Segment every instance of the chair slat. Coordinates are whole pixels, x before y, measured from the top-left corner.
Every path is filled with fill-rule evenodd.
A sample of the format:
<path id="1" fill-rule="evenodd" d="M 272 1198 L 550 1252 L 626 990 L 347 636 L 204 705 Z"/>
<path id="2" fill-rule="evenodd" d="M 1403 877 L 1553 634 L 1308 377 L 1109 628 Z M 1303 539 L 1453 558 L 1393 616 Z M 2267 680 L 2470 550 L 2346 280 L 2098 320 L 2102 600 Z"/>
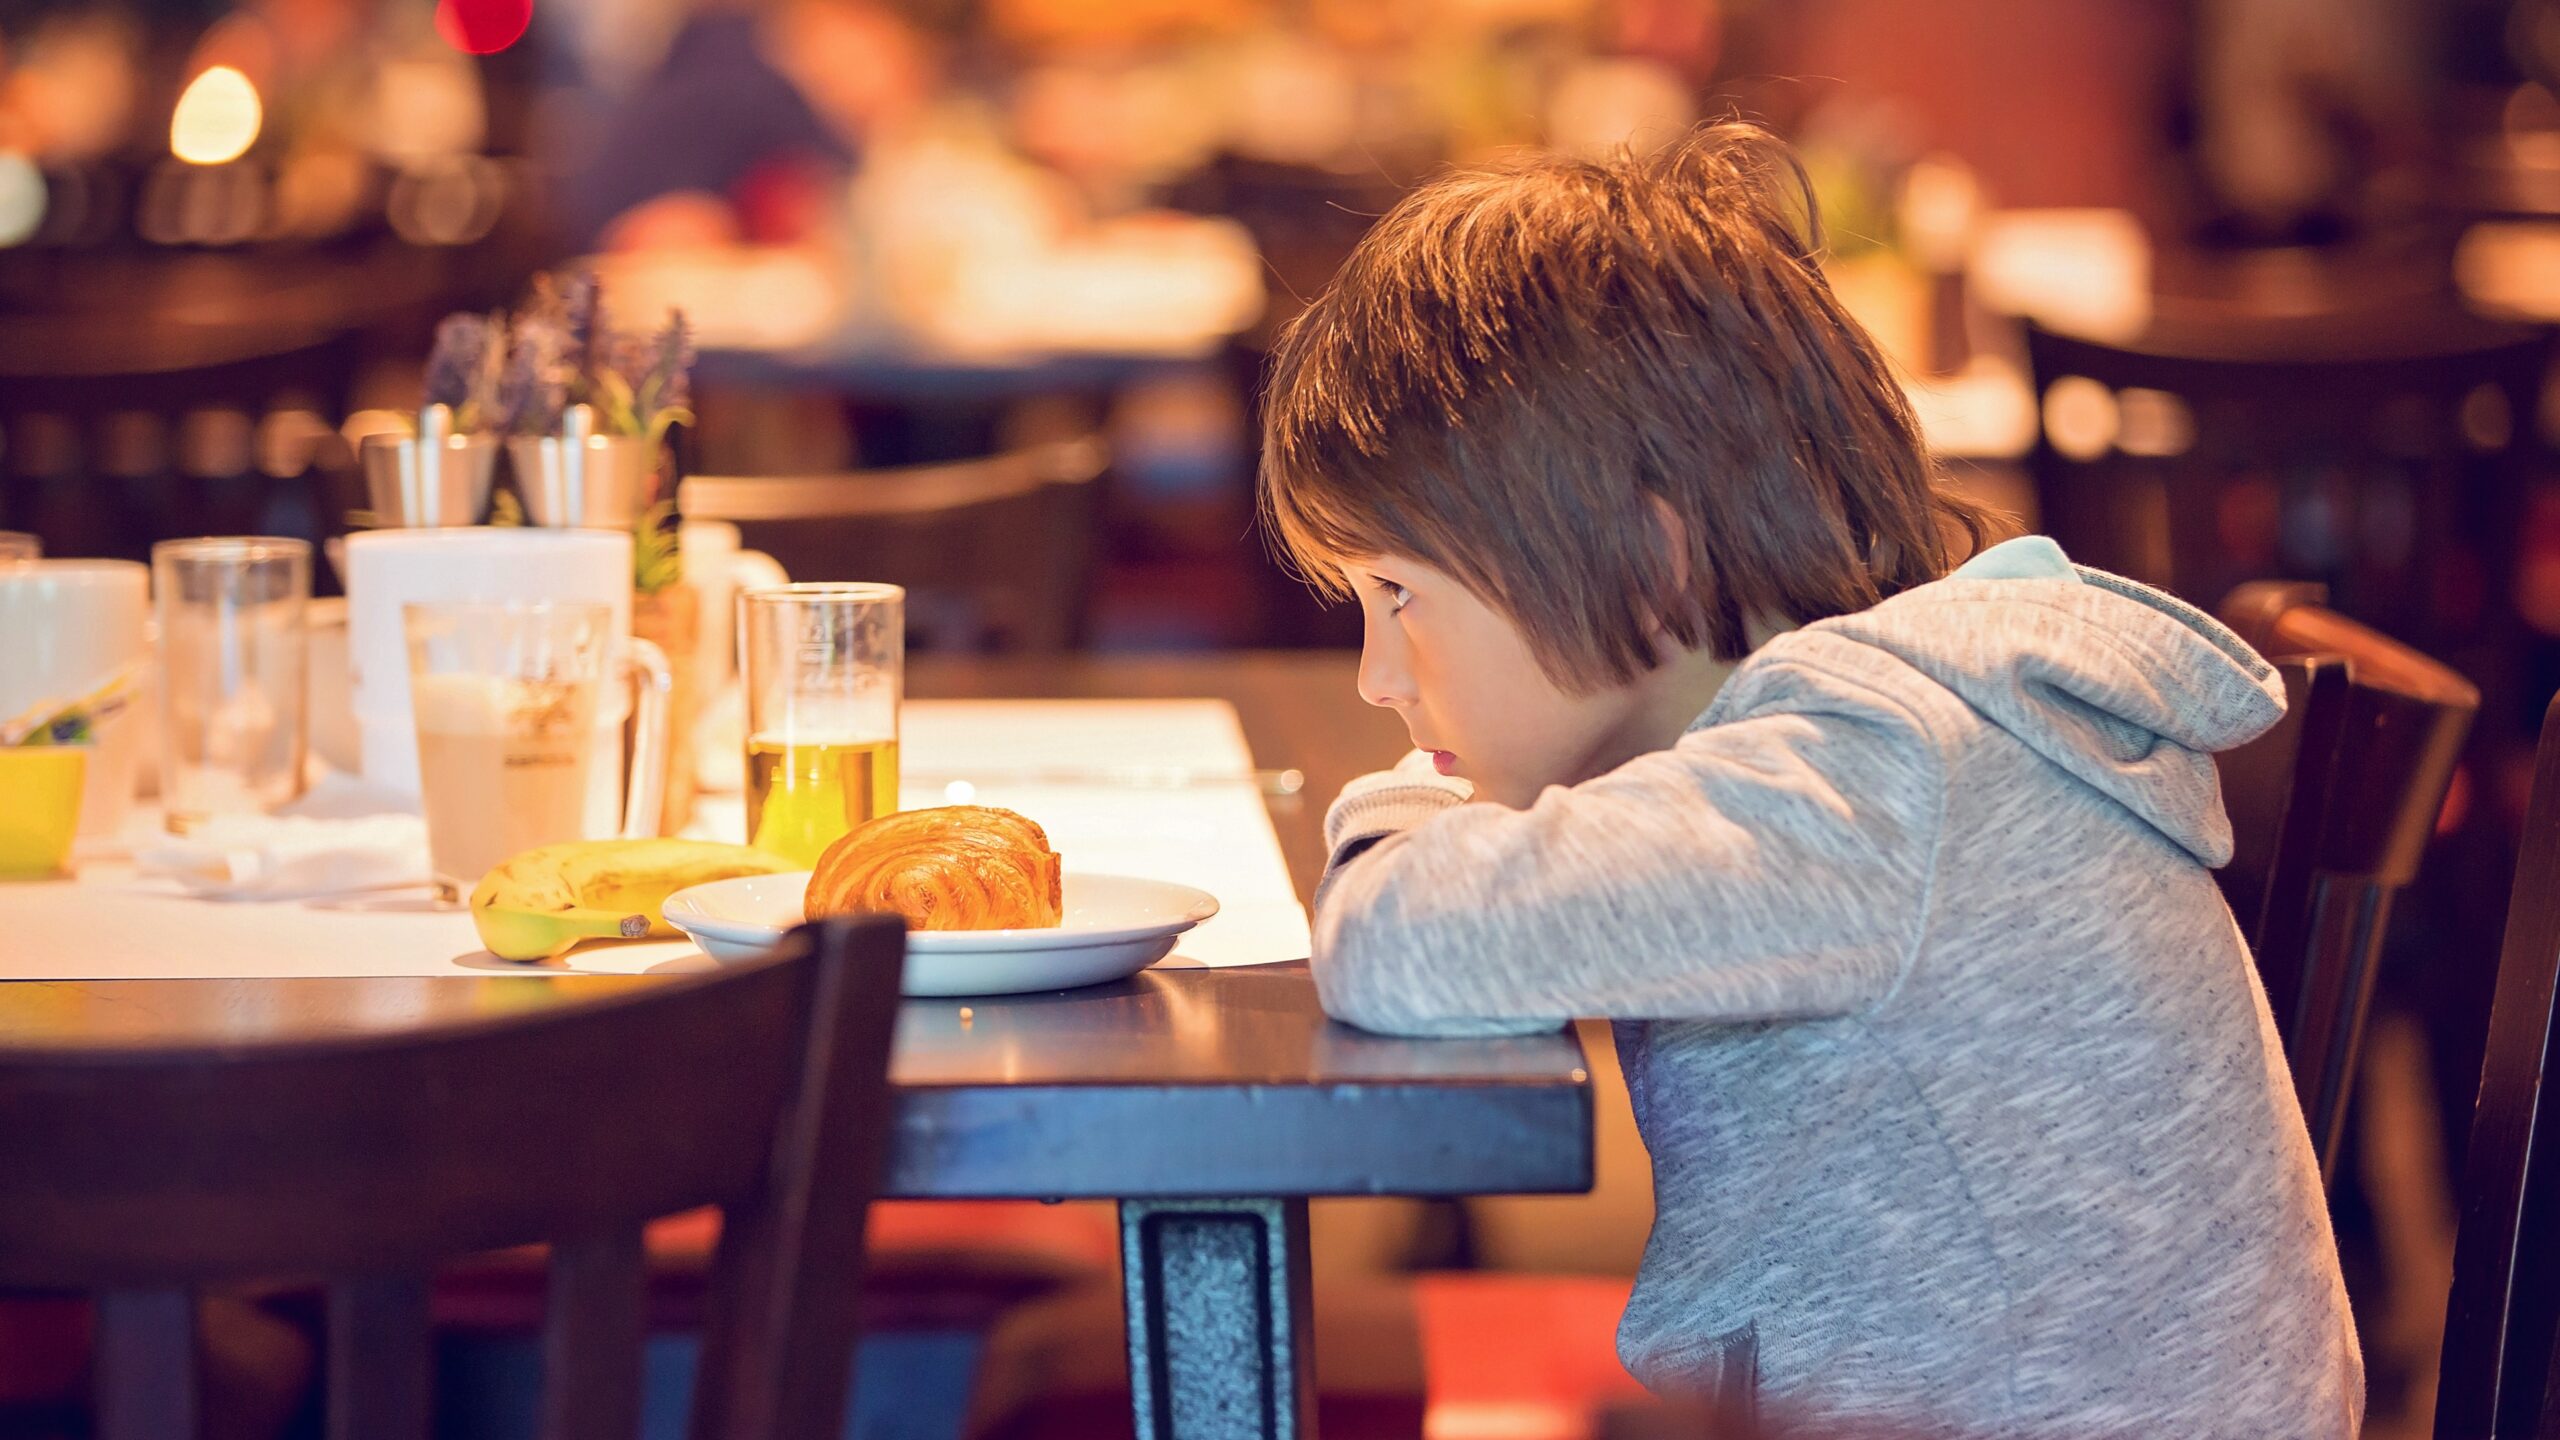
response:
<path id="1" fill-rule="evenodd" d="M 95 1355 L 96 1435 L 99 1440 L 168 1440 L 200 1434 L 201 1400 L 196 1362 L 197 1318 L 194 1298 L 182 1290 L 110 1291 L 97 1297 Z"/>
<path id="2" fill-rule="evenodd" d="M 327 1432 L 332 1440 L 425 1440 L 430 1420 L 431 1360 L 427 1283 L 423 1276 L 400 1275 L 348 1281 L 329 1287 L 327 1332 Z"/>
<path id="3" fill-rule="evenodd" d="M 698 1355 L 688 1435 L 694 1440 L 719 1440 L 732 1435 L 761 1435 L 773 1430 L 779 1384 L 775 1332 L 781 1321 L 780 1309 L 770 1299 L 779 1283 L 775 1211 L 767 1197 L 725 1207 L 704 1302 L 704 1333 Z"/>
<path id="4" fill-rule="evenodd" d="M 548 1309 L 544 1335 L 544 1384 L 539 1434 L 543 1440 L 629 1440 L 639 1426 L 644 1332 L 644 1252 L 642 1228 L 633 1226 L 553 1246 Z"/>

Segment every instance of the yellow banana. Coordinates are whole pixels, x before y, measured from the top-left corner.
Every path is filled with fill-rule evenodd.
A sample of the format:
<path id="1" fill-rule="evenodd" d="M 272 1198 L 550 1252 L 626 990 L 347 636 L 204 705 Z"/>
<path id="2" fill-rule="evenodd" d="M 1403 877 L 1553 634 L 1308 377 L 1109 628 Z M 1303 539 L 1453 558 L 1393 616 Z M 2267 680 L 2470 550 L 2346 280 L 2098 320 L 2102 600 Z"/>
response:
<path id="1" fill-rule="evenodd" d="M 540 847 L 510 858 L 487 873 L 473 890 L 469 906 L 480 938 L 492 954 L 508 960 L 538 960 L 554 956 L 587 939 L 674 935 L 659 910 L 670 895 L 688 886 L 737 876 L 783 872 L 796 868 L 790 860 L 745 846 L 679 839 L 573 841 Z"/>

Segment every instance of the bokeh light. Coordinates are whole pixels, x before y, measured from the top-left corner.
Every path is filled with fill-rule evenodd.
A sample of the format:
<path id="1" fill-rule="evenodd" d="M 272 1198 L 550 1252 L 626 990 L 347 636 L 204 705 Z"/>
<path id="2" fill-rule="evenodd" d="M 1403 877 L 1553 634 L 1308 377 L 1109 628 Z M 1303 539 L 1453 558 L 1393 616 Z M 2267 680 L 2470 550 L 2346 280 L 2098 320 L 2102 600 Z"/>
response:
<path id="1" fill-rule="evenodd" d="M 223 164 L 243 156 L 258 137 L 264 116 L 257 91 L 244 73 L 230 66 L 215 66 L 204 71 L 182 92 L 171 121 L 171 150 L 179 159 L 198 165 Z"/>
<path id="2" fill-rule="evenodd" d="M 47 187 L 43 176 L 29 159 L 15 152 L 0 150 L 0 249 L 23 243 L 35 233 L 42 223 L 47 207 Z"/>
<path id="3" fill-rule="evenodd" d="M 532 0 L 438 0 L 434 19 L 439 34 L 456 49 L 468 54 L 485 55 L 501 52 L 523 37 L 532 15 Z"/>

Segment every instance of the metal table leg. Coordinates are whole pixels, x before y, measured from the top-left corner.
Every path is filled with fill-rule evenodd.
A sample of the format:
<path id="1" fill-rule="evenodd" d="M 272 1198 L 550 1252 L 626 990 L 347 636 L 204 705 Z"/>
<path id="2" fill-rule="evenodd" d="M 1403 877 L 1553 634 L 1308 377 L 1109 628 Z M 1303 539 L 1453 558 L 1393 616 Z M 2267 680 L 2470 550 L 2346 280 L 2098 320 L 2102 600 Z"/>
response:
<path id="1" fill-rule="evenodd" d="M 1138 1440 L 1315 1440 L 1307 1206 L 1304 1199 L 1233 1200 L 1124 1201 L 1120 1204 L 1132 1386 Z"/>

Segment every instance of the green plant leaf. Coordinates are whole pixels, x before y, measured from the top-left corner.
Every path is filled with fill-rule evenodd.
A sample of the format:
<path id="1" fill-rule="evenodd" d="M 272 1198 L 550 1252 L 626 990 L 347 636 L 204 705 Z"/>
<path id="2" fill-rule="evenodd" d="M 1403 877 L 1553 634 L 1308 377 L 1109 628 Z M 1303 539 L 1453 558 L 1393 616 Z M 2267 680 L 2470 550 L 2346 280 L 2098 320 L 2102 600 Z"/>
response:
<path id="1" fill-rule="evenodd" d="M 670 524 L 676 513 L 674 500 L 663 500 L 652 506 L 636 523 L 634 536 L 635 588 L 642 595 L 654 594 L 682 579 L 682 569 L 679 533 Z"/>
<path id="2" fill-rule="evenodd" d="M 693 425 L 696 417 L 687 406 L 671 406 L 655 411 L 651 416 L 647 433 L 653 448 L 663 445 L 668 431 L 675 424 Z"/>
<path id="3" fill-rule="evenodd" d="M 609 370 L 600 370 L 594 378 L 595 403 L 602 428 L 610 433 L 627 436 L 638 436 L 644 432 L 634 405 L 634 398 L 629 384 L 622 376 Z"/>

